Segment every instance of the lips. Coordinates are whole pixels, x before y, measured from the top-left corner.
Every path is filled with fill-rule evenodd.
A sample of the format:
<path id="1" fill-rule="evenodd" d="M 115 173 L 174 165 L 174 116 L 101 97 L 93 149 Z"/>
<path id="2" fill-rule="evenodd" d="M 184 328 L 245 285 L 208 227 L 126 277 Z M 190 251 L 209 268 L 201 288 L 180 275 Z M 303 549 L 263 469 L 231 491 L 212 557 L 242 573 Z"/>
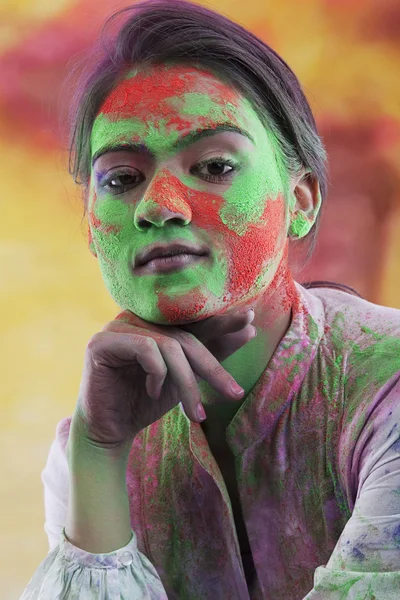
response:
<path id="1" fill-rule="evenodd" d="M 184 241 L 177 241 L 167 244 L 156 243 L 147 247 L 138 253 L 135 259 L 135 267 L 139 267 L 145 264 L 155 258 L 172 256 L 180 254 L 188 254 L 200 256 L 208 255 L 209 249 L 205 246 L 200 246 Z"/>

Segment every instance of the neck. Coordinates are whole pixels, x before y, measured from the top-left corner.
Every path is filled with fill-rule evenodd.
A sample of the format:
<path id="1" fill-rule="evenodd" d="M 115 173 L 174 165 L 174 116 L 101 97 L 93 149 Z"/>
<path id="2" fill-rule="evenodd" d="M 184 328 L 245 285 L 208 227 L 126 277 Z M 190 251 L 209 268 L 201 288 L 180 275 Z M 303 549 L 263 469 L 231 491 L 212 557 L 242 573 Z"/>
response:
<path id="1" fill-rule="evenodd" d="M 250 341 L 222 363 L 224 367 L 235 379 L 245 391 L 245 395 L 241 401 L 235 402 L 229 401 L 216 393 L 205 380 L 200 382 L 200 389 L 207 416 L 207 428 L 215 426 L 225 428 L 244 401 L 268 365 L 277 347 L 290 326 L 293 306 L 296 301 L 297 295 L 294 282 L 287 268 L 279 268 L 274 280 L 265 292 L 250 305 L 254 307 L 255 315 L 252 325 L 257 328 L 257 337 Z"/>

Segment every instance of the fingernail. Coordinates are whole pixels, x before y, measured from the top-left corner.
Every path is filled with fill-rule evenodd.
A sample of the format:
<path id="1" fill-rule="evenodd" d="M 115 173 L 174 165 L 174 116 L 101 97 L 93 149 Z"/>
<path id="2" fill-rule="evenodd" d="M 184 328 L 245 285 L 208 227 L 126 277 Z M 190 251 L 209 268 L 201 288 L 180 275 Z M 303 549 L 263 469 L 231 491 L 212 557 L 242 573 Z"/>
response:
<path id="1" fill-rule="evenodd" d="M 199 403 L 196 408 L 196 412 L 197 418 L 199 421 L 202 421 L 206 419 L 206 414 L 204 410 L 203 405 L 200 403 Z"/>
<path id="2" fill-rule="evenodd" d="M 240 395 L 244 393 L 244 390 L 235 382 L 231 382 L 230 385 L 231 390 L 232 390 L 235 395 Z"/>
<path id="3" fill-rule="evenodd" d="M 253 326 L 251 326 L 253 330 L 252 332 L 252 336 L 250 337 L 255 338 L 257 335 L 257 329 Z"/>
<path id="4" fill-rule="evenodd" d="M 243 314 L 248 315 L 249 313 L 250 317 L 250 322 L 254 321 L 255 315 L 254 309 L 251 308 L 249 309 Z"/>

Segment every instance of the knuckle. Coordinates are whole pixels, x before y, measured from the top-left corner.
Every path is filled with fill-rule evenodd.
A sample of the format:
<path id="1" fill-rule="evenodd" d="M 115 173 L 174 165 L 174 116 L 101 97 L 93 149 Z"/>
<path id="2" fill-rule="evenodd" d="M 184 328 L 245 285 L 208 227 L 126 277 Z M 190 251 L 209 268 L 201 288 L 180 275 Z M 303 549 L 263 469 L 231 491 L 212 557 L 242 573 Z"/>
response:
<path id="1" fill-rule="evenodd" d="M 185 386 L 190 396 L 196 399 L 199 399 L 200 395 L 199 387 L 195 378 L 190 378 L 187 382 L 186 386 Z"/>
<path id="2" fill-rule="evenodd" d="M 101 341 L 103 337 L 102 334 L 102 332 L 96 332 L 90 339 L 87 345 L 87 349 L 93 351 Z"/>
<path id="3" fill-rule="evenodd" d="M 95 333 L 90 339 L 87 345 L 86 350 L 86 360 L 92 363 L 96 366 L 98 366 L 97 360 L 100 355 L 102 337 L 100 333 Z"/>
<path id="4" fill-rule="evenodd" d="M 189 347 L 197 347 L 199 343 L 199 342 L 196 337 L 192 334 L 188 332 L 183 331 L 182 333 L 179 333 L 179 340 L 180 344 L 183 344 Z"/>
<path id="5" fill-rule="evenodd" d="M 153 353 L 159 351 L 158 345 L 155 339 L 150 336 L 146 335 L 137 335 L 135 341 L 135 345 L 136 349 L 142 352 L 148 352 Z"/>
<path id="6" fill-rule="evenodd" d="M 162 340 L 161 344 L 162 342 L 163 349 L 170 353 L 175 354 L 182 352 L 182 349 L 180 344 L 176 339 L 168 337 L 166 337 Z"/>
<path id="7" fill-rule="evenodd" d="M 164 364 L 158 369 L 158 374 L 161 378 L 165 379 L 167 375 L 168 371 L 167 367 L 164 362 Z"/>
<path id="8" fill-rule="evenodd" d="M 225 378 L 233 379 L 232 378 L 222 366 L 217 361 L 216 363 L 212 362 L 212 363 L 209 370 L 211 374 L 214 378 L 223 379 L 227 379 Z"/>
<path id="9" fill-rule="evenodd" d="M 137 336 L 137 343 L 141 346 L 146 350 L 154 350 L 158 348 L 157 343 L 151 336 Z"/>

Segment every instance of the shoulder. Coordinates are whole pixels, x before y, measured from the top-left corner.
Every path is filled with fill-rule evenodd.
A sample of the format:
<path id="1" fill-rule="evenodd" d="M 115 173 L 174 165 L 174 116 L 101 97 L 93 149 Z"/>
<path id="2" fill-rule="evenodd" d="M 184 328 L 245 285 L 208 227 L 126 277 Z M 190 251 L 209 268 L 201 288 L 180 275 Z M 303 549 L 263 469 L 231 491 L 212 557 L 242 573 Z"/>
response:
<path id="1" fill-rule="evenodd" d="M 306 297 L 310 294 L 319 301 L 320 310 L 323 314 L 324 333 L 321 342 L 322 349 L 329 353 L 342 358 L 342 366 L 345 371 L 345 382 L 348 387 L 355 383 L 360 388 L 367 382 L 374 387 L 382 387 L 396 372 L 400 372 L 400 309 L 375 304 L 348 293 L 334 289 L 324 288 L 314 288 L 306 291 Z"/>
<path id="2" fill-rule="evenodd" d="M 313 298 L 310 302 L 324 326 L 324 332 L 320 341 L 319 353 L 323 356 L 328 356 L 336 368 L 329 370 L 327 360 L 321 360 L 320 376 L 324 378 L 324 370 L 332 373 L 333 382 L 329 389 L 328 401 L 333 402 L 335 390 L 340 394 L 341 412 L 336 418 L 339 435 L 338 458 L 340 471 L 348 496 L 349 505 L 353 508 L 356 496 L 363 482 L 384 457 L 388 448 L 400 449 L 398 425 L 400 421 L 400 310 L 375 304 L 347 293 L 332 289 L 312 289 Z"/>
<path id="3" fill-rule="evenodd" d="M 304 291 L 308 295 L 310 294 L 319 300 L 323 308 L 326 325 L 330 326 L 333 330 L 346 328 L 347 332 L 347 337 L 357 339 L 362 338 L 366 334 L 374 332 L 376 336 L 383 335 L 391 335 L 400 339 L 400 309 L 375 304 L 357 296 L 336 289 L 326 288 L 313 288 Z"/>

